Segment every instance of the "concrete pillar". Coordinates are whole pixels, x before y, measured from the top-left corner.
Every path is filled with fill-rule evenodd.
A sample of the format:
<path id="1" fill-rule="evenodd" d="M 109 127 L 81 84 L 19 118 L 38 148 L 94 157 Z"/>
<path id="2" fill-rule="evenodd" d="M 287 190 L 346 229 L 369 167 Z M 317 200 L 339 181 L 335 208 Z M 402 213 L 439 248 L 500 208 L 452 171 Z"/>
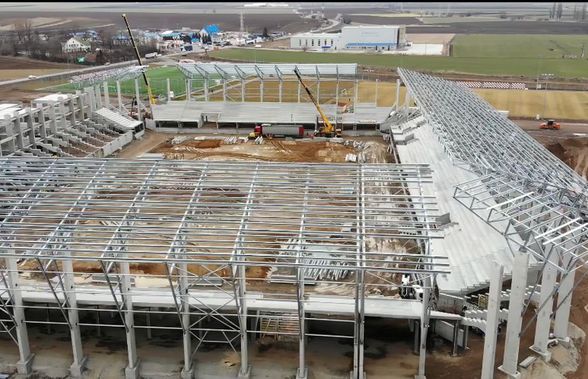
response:
<path id="1" fill-rule="evenodd" d="M 529 348 L 541 356 L 546 361 L 550 361 L 551 355 L 548 350 L 549 336 L 551 329 L 551 316 L 553 312 L 553 305 L 554 295 L 553 290 L 556 284 L 557 270 L 554 265 L 557 264 L 557 254 L 552 250 L 548 255 L 548 262 L 545 266 L 542 277 L 540 297 L 539 305 L 541 308 L 538 313 L 536 324 L 534 344 Z"/>
<path id="2" fill-rule="evenodd" d="M 80 116 L 80 121 L 86 119 L 86 115 L 85 108 L 86 104 L 85 99 L 85 94 L 79 91 L 76 91 L 76 94 L 78 98 L 79 105 L 80 111 L 79 110 Z"/>
<path id="3" fill-rule="evenodd" d="M 122 262 L 120 265 L 122 277 L 121 282 L 122 286 L 121 291 L 123 295 L 124 306 L 125 312 L 124 316 L 125 320 L 128 361 L 128 365 L 125 369 L 125 379 L 140 379 L 139 370 L 139 361 L 137 353 L 134 320 L 133 306 L 131 292 L 131 285 L 130 268 L 128 262 Z"/>
<path id="4" fill-rule="evenodd" d="M 109 90 L 108 83 L 106 80 L 103 84 L 104 96 L 105 107 L 110 108 L 110 103 Z"/>
<path id="5" fill-rule="evenodd" d="M 32 372 L 32 364 L 34 356 L 30 351 L 28 332 L 26 322 L 21 290 L 20 289 L 20 279 L 18 273 L 17 258 L 5 258 L 5 262 L 7 270 L 7 282 L 8 288 L 12 296 L 13 308 L 13 315 L 15 322 L 19 354 L 19 360 L 16 365 L 18 374 L 29 376 Z M 8 253 L 13 254 L 14 250 L 8 251 Z"/>
<path id="6" fill-rule="evenodd" d="M 43 141 L 43 142 L 47 142 L 47 135 L 45 115 L 44 107 L 40 106 L 38 115 L 40 126 L 40 134 Z"/>
<path id="7" fill-rule="evenodd" d="M 51 106 L 50 104 L 49 109 L 50 135 L 52 135 L 56 133 L 57 129 L 57 125 L 55 108 L 52 104 Z"/>
<path id="8" fill-rule="evenodd" d="M 486 331 L 484 341 L 484 346 L 481 379 L 494 379 L 494 374 L 496 349 L 497 331 L 499 322 L 500 298 L 502 289 L 503 271 L 503 265 L 495 265 L 490 280 L 490 287 L 488 297 L 488 302 L 486 322 Z"/>
<path id="9" fill-rule="evenodd" d="M 279 103 L 282 103 L 283 90 L 283 80 L 280 79 L 279 82 L 279 91 L 278 95 L 279 99 Z"/>
<path id="10" fill-rule="evenodd" d="M 70 124 L 73 128 L 76 124 L 76 119 L 74 102 L 75 102 L 74 98 L 70 95 L 68 95 L 68 103 L 70 115 Z"/>
<path id="11" fill-rule="evenodd" d="M 192 87 L 192 83 L 191 79 L 186 79 L 186 100 L 189 101 L 191 100 Z M 207 93 L 205 95 L 207 98 Z M 205 87 L 206 89 L 207 91 L 207 87 Z"/>
<path id="12" fill-rule="evenodd" d="M 301 99 L 301 84 L 298 80 L 297 93 L 297 102 L 300 103 Z"/>
<path id="13" fill-rule="evenodd" d="M 118 103 L 118 107 L 120 112 L 123 112 L 123 106 L 121 90 L 120 85 L 120 81 L 118 80 L 117 79 L 116 84 L 117 97 Z"/>
<path id="14" fill-rule="evenodd" d="M 223 78 L 223 83 L 222 81 L 223 89 L 223 101 L 226 102 L 227 100 L 227 93 L 226 80 L 227 79 Z"/>
<path id="15" fill-rule="evenodd" d="M 171 99 L 171 87 L 170 78 L 166 78 L 166 96 L 168 103 Z"/>
<path id="16" fill-rule="evenodd" d="M 518 378 L 520 374 L 517 369 L 518 365 L 519 348 L 521 327 L 523 318 L 522 314 L 527 284 L 527 274 L 528 270 L 529 254 L 525 252 L 517 251 L 515 255 L 513 267 L 511 289 L 505 344 L 503 363 L 498 369 L 509 376 L 509 378 Z"/>
<path id="17" fill-rule="evenodd" d="M 70 325 L 70 334 L 72 346 L 73 357 L 73 361 L 70 367 L 70 375 L 74 378 L 80 378 L 85 368 L 87 359 L 83 353 L 78 311 L 76 295 L 74 287 L 73 262 L 71 259 L 67 259 L 62 262 L 63 270 L 63 282 L 67 296 L 67 312 Z"/>
<path id="18" fill-rule="evenodd" d="M 262 78 L 260 81 L 260 102 L 263 103 L 264 101 L 264 81 Z"/>
<path id="19" fill-rule="evenodd" d="M 574 287 L 575 271 L 560 274 L 559 289 L 557 297 L 556 310 L 554 329 L 554 334 L 556 338 L 569 342 L 568 329 L 568 325 L 570 313 L 573 287 Z M 571 257 L 568 256 L 564 258 L 563 266 L 568 267 L 570 263 Z"/>
<path id="20" fill-rule="evenodd" d="M 35 143 L 35 131 L 33 119 L 33 114 L 31 108 L 27 108 L 27 125 L 29 141 L 28 140 L 29 144 L 34 145 Z"/>
<path id="21" fill-rule="evenodd" d="M 101 93 L 100 87 L 99 86 L 95 86 L 96 99 L 98 108 L 102 108 L 103 107 L 103 103 Z"/>
<path id="22" fill-rule="evenodd" d="M 21 123 L 20 119 L 20 115 L 15 110 L 14 115 L 15 119 L 14 124 L 13 123 L 16 139 L 16 145 L 18 149 L 23 149 L 24 147 L 23 135 Z"/>
<path id="23" fill-rule="evenodd" d="M 378 104 L 378 91 L 379 81 L 377 78 L 375 81 L 375 97 L 374 104 L 377 108 Z"/>
<path id="24" fill-rule="evenodd" d="M 137 105 L 137 117 L 139 121 L 142 121 L 142 117 L 140 107 L 140 99 L 139 82 L 138 78 L 135 78 L 135 93 Z"/>

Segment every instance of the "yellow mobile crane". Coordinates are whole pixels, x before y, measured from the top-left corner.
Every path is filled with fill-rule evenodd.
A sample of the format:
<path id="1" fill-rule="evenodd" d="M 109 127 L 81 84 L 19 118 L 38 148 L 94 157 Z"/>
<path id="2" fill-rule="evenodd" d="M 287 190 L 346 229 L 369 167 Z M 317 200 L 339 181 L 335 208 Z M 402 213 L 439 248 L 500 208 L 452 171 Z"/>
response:
<path id="1" fill-rule="evenodd" d="M 137 59 L 140 66 L 143 66 L 140 55 L 132 34 L 126 15 L 127 14 L 122 14 L 123 19 L 126 25 L 133 48 Z M 145 71 L 143 71 L 142 74 L 144 80 L 147 88 L 149 99 L 150 104 L 155 104 L 155 98 L 153 97 L 149 82 L 147 77 Z M 137 104 L 137 111 L 139 108 L 139 104 Z"/>
<path id="2" fill-rule="evenodd" d="M 303 87 L 311 100 L 315 106 L 321 117 L 323 122 L 323 126 L 317 134 L 319 136 L 324 136 L 329 138 L 334 137 L 341 137 L 341 129 L 336 129 L 330 122 L 327 117 L 322 110 L 312 94 L 309 88 L 305 84 L 302 79 L 300 74 L 298 68 L 295 68 L 294 72 Z"/>

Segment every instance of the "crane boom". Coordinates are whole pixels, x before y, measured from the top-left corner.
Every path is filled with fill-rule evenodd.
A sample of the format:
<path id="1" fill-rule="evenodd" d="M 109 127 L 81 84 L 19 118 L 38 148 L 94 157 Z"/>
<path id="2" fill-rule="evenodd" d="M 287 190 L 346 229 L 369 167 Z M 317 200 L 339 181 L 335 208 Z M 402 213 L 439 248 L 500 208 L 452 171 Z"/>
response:
<path id="1" fill-rule="evenodd" d="M 326 116 L 315 99 L 310 90 L 304 83 L 298 70 L 299 69 L 295 67 L 294 72 L 298 79 L 301 84 L 319 113 L 323 121 L 324 127 L 320 134 L 323 134 L 331 136 L 335 134 L 335 129 Z"/>
<path id="2" fill-rule="evenodd" d="M 127 14 L 122 14 L 122 16 L 127 28 L 132 45 L 137 59 L 140 66 L 143 66 L 140 55 L 132 34 L 126 15 Z M 152 93 L 148 79 L 146 75 L 145 71 L 143 71 L 142 74 L 144 80 L 147 88 L 150 104 L 155 104 L 155 100 L 152 94 Z M 138 108 L 138 103 L 137 106 Z"/>

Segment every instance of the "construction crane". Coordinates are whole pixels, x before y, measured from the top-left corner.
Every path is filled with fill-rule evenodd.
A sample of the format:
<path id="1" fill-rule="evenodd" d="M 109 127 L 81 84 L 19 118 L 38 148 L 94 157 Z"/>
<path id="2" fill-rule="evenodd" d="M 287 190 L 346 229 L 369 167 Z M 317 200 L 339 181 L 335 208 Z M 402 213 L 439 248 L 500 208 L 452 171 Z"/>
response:
<path id="1" fill-rule="evenodd" d="M 140 66 L 143 66 L 139 52 L 135 42 L 127 19 L 126 14 L 122 14 L 122 16 L 127 28 L 132 45 L 137 59 Z M 152 94 L 151 88 L 146 74 L 143 69 L 142 75 L 148 92 L 149 100 L 149 104 L 155 104 L 155 99 Z M 139 108 L 139 104 L 137 104 L 137 111 Z"/>
<path id="2" fill-rule="evenodd" d="M 336 129 L 330 122 L 327 117 L 322 110 L 312 94 L 309 88 L 305 84 L 302 79 L 298 67 L 293 70 L 295 74 L 311 100 L 315 106 L 321 117 L 323 122 L 323 125 L 319 132 L 316 135 L 328 137 L 341 137 L 341 129 Z"/>

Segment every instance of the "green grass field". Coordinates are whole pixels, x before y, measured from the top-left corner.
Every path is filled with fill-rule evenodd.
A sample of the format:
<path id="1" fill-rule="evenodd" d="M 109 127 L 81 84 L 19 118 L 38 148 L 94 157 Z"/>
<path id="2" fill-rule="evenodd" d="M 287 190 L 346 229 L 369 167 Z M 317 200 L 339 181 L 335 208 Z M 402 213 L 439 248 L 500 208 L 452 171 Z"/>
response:
<path id="1" fill-rule="evenodd" d="M 167 88 L 166 78 L 170 78 L 170 89 L 176 94 L 185 93 L 185 76 L 175 67 L 155 67 L 147 69 L 147 76 L 151 86 L 154 96 L 165 96 Z M 135 96 L 135 85 L 134 80 L 121 81 L 121 93 L 125 96 Z M 63 92 L 73 92 L 80 87 L 73 84 L 68 83 L 52 87 L 53 90 Z M 142 76 L 139 76 L 139 86 L 141 95 L 146 95 L 147 91 Z M 109 81 L 109 93 L 116 96 L 116 86 L 115 81 Z M 193 90 L 203 86 L 202 82 L 194 80 L 192 86 Z"/>
<path id="2" fill-rule="evenodd" d="M 541 60 L 542 57 L 549 58 L 557 58 L 561 59 L 563 55 L 576 55 L 580 58 L 583 45 L 588 48 L 588 36 L 578 35 L 457 35 L 454 39 L 453 57 L 486 57 L 525 58 L 537 59 Z M 565 63 L 571 61 L 570 59 L 565 59 Z"/>
<path id="3" fill-rule="evenodd" d="M 561 59 L 562 54 L 575 54 L 580 56 L 582 42 L 588 44 L 588 36 L 503 35 L 462 35 L 456 37 L 454 44 L 454 56 L 409 56 L 374 54 L 330 53 L 320 53 L 251 49 L 227 49 L 211 52 L 212 56 L 220 58 L 246 61 L 284 63 L 288 62 L 305 63 L 357 63 L 361 65 L 387 67 L 403 67 L 412 69 L 436 72 L 536 77 L 538 73 L 551 73 L 563 78 L 588 78 L 588 59 Z"/>

